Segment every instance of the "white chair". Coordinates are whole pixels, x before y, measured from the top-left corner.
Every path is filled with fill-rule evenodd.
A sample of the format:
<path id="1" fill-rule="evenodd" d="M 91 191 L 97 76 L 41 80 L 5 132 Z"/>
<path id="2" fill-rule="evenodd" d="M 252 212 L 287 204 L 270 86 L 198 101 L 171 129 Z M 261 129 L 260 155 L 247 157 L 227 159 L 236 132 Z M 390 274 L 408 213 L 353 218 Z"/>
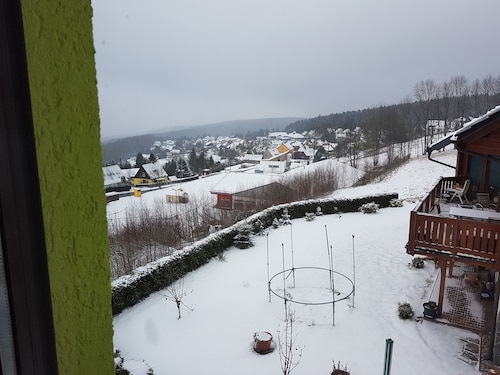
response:
<path id="1" fill-rule="evenodd" d="M 453 199 L 457 198 L 459 199 L 461 204 L 464 204 L 464 201 L 468 203 L 468 200 L 466 196 L 468 189 L 469 189 L 470 181 L 468 178 L 464 183 L 462 187 L 456 187 L 450 188 L 445 190 L 445 192 L 451 196 L 449 201 L 452 203 Z"/>

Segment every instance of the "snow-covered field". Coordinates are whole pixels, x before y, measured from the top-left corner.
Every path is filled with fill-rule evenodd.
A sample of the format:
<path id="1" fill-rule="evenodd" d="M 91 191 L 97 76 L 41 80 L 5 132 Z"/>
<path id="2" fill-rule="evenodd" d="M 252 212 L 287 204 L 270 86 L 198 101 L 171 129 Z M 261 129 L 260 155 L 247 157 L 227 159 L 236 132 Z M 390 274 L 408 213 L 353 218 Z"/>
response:
<path id="1" fill-rule="evenodd" d="M 458 358 L 463 345 L 461 338 L 476 337 L 470 332 L 426 321 L 402 320 L 398 318 L 398 302 L 410 302 L 416 315 L 422 315 L 422 305 L 431 295 L 436 272 L 432 263 L 421 269 L 407 267 L 412 258 L 406 254 L 404 247 L 407 241 L 410 210 L 440 176 L 451 176 L 455 171 L 430 161 L 424 156 L 415 158 L 378 184 L 335 191 L 334 197 L 356 197 L 396 191 L 404 202 L 403 207 L 382 209 L 376 214 L 355 213 L 321 216 L 312 221 L 297 219 L 290 225 L 268 230 L 268 236 L 253 236 L 254 247 L 244 250 L 232 248 L 227 251 L 223 260 L 217 259 L 186 276 L 183 282 L 186 293 L 183 301 L 188 308 L 182 311 L 182 318 L 178 320 L 176 304 L 165 298 L 166 291 L 158 292 L 114 318 L 114 344 L 125 359 L 124 365 L 135 375 L 144 375 L 150 367 L 156 375 L 178 374 L 281 374 L 279 349 L 263 356 L 254 352 L 252 346 L 254 332 L 269 331 L 278 342 L 277 329 L 283 331 L 284 301 L 268 291 L 268 280 L 286 268 L 296 267 L 295 278 L 291 274 L 285 281 L 286 292 L 296 301 L 313 303 L 332 301 L 328 272 L 320 269 L 298 269 L 302 267 L 329 268 L 328 249 L 332 248 L 336 290 L 343 296 L 351 291 L 351 286 L 341 274 L 355 281 L 355 296 L 336 303 L 323 305 L 308 305 L 289 303 L 296 316 L 294 327 L 297 345 L 302 351 L 301 361 L 292 374 L 330 374 L 333 360 L 349 367 L 352 375 L 383 373 L 386 338 L 394 341 L 391 374 L 419 375 L 426 374 L 479 374 L 478 369 Z M 281 274 L 272 280 L 271 287 L 277 295 L 283 295 L 284 282 Z M 456 153 L 448 150 L 435 157 L 453 165 Z"/>

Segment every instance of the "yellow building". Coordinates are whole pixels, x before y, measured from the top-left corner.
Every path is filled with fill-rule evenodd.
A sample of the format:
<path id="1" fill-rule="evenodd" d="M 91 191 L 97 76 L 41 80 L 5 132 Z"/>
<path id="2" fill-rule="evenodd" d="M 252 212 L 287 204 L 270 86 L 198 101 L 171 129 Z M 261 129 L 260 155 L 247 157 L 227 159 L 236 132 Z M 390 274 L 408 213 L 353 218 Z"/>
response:
<path id="1" fill-rule="evenodd" d="M 132 185 L 137 186 L 153 186 L 166 184 L 169 180 L 168 175 L 158 162 L 156 163 L 144 164 L 140 167 L 138 171 L 131 181 Z"/>

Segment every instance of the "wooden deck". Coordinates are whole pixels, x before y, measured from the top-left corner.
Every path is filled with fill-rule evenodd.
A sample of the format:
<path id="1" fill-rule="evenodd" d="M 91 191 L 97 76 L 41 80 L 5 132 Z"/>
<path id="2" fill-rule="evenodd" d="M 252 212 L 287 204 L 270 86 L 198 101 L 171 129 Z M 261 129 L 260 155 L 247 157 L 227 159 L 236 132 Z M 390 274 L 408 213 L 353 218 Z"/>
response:
<path id="1" fill-rule="evenodd" d="M 456 261 L 497 271 L 500 270 L 500 221 L 490 221 L 448 216 L 442 206 L 442 192 L 457 181 L 453 178 L 442 178 L 425 198 L 411 211 L 410 220 L 409 240 L 407 244 L 407 253 L 413 255 L 418 254 L 427 256 L 436 259 L 452 263 Z"/>

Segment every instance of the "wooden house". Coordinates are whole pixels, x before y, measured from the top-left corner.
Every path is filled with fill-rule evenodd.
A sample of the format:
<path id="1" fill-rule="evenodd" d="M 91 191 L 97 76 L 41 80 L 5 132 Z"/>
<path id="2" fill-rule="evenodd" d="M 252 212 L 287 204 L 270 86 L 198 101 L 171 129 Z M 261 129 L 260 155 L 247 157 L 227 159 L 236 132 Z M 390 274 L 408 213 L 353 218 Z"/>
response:
<path id="1" fill-rule="evenodd" d="M 168 175 L 162 167 L 157 161 L 156 163 L 144 164 L 140 167 L 136 174 L 132 179 L 132 184 L 135 186 L 157 186 L 162 185 L 168 183 Z"/>
<path id="2" fill-rule="evenodd" d="M 117 165 L 107 166 L 102 168 L 103 172 L 105 190 L 106 192 L 119 191 L 126 191 L 130 190 L 130 183 L 126 181 L 125 175 L 122 172 L 121 168 Z"/>
<path id="3" fill-rule="evenodd" d="M 233 193 L 213 191 L 211 193 L 217 195 L 217 201 L 215 207 L 222 209 L 247 211 L 256 210 L 260 210 L 270 206 L 280 204 L 292 202 L 295 198 L 295 191 L 277 182 L 272 183 Z"/>
<path id="4" fill-rule="evenodd" d="M 500 190 L 500 105 L 481 117 L 471 121 L 458 130 L 446 136 L 428 147 L 427 151 L 429 159 L 438 162 L 433 159 L 433 153 L 449 145 L 453 145 L 457 151 L 457 162 L 453 176 L 441 178 L 423 200 L 411 211 L 410 218 L 409 238 L 407 246 L 407 254 L 424 256 L 435 260 L 440 269 L 440 276 L 438 304 L 440 310 L 443 304 L 447 272 L 449 277 L 453 276 L 453 269 L 456 262 L 487 272 L 494 284 L 498 284 L 500 267 L 500 220 L 495 220 L 499 211 L 498 197 Z M 477 202 L 479 195 L 487 198 L 491 205 L 479 210 L 469 209 L 467 216 L 451 215 L 452 207 L 447 215 L 443 215 L 441 207 L 444 203 L 442 199 L 448 189 L 455 184 L 464 184 L 468 179 L 470 187 L 465 194 L 466 202 L 471 206 Z M 496 364 L 500 364 L 499 329 L 496 327 L 497 333 L 492 344 L 492 355 Z M 495 285 L 493 298 L 496 312 L 498 311 L 498 300 L 500 285 Z M 494 321 L 488 322 L 488 326 L 495 329 L 498 312 L 495 314 Z M 453 207 L 461 203 L 454 202 Z"/>

